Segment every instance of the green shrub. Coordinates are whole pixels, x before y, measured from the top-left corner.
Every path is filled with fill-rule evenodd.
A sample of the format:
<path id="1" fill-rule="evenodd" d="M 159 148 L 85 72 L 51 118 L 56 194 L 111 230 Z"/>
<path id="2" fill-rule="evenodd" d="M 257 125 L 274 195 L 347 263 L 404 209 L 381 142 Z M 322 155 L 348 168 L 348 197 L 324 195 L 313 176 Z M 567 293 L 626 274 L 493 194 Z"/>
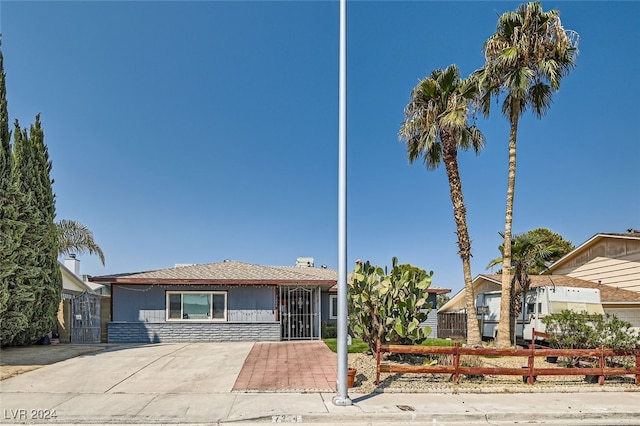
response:
<path id="1" fill-rule="evenodd" d="M 323 339 L 330 338 L 336 338 L 337 336 L 337 322 L 322 321 L 322 330 L 321 334 Z"/>
<path id="2" fill-rule="evenodd" d="M 640 337 L 637 332 L 633 331 L 631 324 L 611 314 L 601 315 L 595 315 L 584 312 L 565 311 L 544 317 L 542 321 L 546 326 L 546 332 L 550 334 L 549 342 L 552 347 L 568 349 L 593 349 L 602 345 L 607 348 L 618 350 L 628 350 L 640 348 Z M 569 365 L 577 365 L 579 357 L 571 357 Z"/>

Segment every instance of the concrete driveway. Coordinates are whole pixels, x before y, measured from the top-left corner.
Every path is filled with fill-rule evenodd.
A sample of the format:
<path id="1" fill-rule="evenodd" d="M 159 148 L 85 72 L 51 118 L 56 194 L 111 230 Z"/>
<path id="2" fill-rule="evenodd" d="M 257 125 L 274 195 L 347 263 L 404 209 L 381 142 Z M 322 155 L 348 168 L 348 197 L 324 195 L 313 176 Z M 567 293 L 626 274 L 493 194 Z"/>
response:
<path id="1" fill-rule="evenodd" d="M 253 345 L 249 342 L 227 342 L 223 343 L 195 343 L 161 344 L 134 346 L 120 346 L 93 354 L 77 357 L 2 381 L 0 385 L 3 392 L 94 393 L 226 393 L 230 392 L 247 356 Z"/>
<path id="2" fill-rule="evenodd" d="M 70 359 L 0 381 L 0 424 L 29 422 L 83 424 L 130 423 L 213 423 L 280 416 L 284 413 L 315 414 L 327 413 L 327 398 L 318 392 L 298 395 L 294 398 L 273 392 L 266 394 L 232 392 L 233 387 L 255 343 L 249 342 L 225 342 L 221 343 L 197 343 L 125 345 Z M 250 361 L 251 370 L 255 372 L 261 367 Z M 282 350 L 275 350 L 268 353 L 283 356 Z M 279 361 L 287 364 L 286 356 Z M 274 342 L 277 347 L 286 343 Z"/>

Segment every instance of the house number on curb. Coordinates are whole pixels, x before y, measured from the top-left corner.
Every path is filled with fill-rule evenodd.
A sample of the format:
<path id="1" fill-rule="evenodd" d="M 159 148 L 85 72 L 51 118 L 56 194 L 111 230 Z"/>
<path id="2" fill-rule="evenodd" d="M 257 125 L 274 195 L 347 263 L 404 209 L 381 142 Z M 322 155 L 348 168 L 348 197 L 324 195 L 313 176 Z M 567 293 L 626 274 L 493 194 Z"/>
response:
<path id="1" fill-rule="evenodd" d="M 272 417 L 272 423 L 301 423 L 302 421 L 302 416 L 300 415 L 275 415 L 273 416 Z"/>

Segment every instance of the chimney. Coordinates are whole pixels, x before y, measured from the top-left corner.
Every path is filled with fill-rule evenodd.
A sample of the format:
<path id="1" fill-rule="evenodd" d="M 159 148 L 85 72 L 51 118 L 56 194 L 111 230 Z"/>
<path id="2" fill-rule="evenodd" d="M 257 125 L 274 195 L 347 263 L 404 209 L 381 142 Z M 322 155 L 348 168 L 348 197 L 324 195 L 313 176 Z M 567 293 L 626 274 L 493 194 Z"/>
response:
<path id="1" fill-rule="evenodd" d="M 64 266 L 72 272 L 77 276 L 80 277 L 80 261 L 77 259 L 75 254 L 69 254 L 68 258 L 64 260 Z"/>

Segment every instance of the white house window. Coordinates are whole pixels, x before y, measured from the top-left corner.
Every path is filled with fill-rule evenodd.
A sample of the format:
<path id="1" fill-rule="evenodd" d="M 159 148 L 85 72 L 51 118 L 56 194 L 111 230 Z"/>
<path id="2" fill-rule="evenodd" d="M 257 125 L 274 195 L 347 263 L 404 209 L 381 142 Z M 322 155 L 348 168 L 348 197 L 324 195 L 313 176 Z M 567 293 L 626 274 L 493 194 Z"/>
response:
<path id="1" fill-rule="evenodd" d="M 227 292 L 211 292 L 167 292 L 167 320 L 173 321 L 177 320 L 212 321 L 226 321 L 227 317 Z"/>
<path id="2" fill-rule="evenodd" d="M 338 315 L 338 299 L 337 295 L 330 295 L 329 304 L 329 319 L 337 319 Z"/>

